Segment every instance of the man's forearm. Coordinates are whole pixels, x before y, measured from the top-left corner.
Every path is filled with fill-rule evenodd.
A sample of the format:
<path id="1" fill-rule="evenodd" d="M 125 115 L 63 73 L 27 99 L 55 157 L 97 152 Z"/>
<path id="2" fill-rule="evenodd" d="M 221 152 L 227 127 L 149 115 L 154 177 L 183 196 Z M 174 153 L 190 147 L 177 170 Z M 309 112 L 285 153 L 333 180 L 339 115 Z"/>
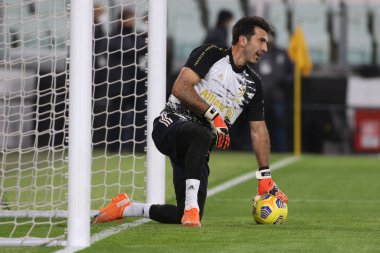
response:
<path id="1" fill-rule="evenodd" d="M 175 83 L 173 88 L 172 93 L 177 99 L 189 109 L 193 112 L 198 114 L 203 115 L 209 107 L 209 106 L 197 93 L 194 88 L 194 85 L 199 81 L 199 77 L 191 69 L 187 68 L 183 68 L 180 73 Z"/>
<path id="2" fill-rule="evenodd" d="M 270 140 L 269 136 L 268 131 L 264 122 L 259 123 L 255 122 L 251 122 L 251 133 L 252 145 L 256 156 L 257 162 L 259 167 L 265 167 L 269 166 L 270 152 Z"/>
<path id="3" fill-rule="evenodd" d="M 251 128 L 251 134 L 253 147 L 255 152 L 258 164 L 261 170 L 256 172 L 256 177 L 258 180 L 258 188 L 257 195 L 261 195 L 267 193 L 277 196 L 280 200 L 286 203 L 288 200 L 287 196 L 281 191 L 271 177 L 271 174 L 269 168 L 270 144 L 270 140 L 268 132 L 266 125 L 264 121 L 254 121 L 250 122 Z"/>
<path id="4" fill-rule="evenodd" d="M 209 106 L 196 92 L 193 87 L 189 86 L 191 85 L 185 86 L 185 85 L 180 89 L 179 89 L 173 93 L 174 96 L 181 101 L 182 105 L 183 104 L 189 109 L 193 112 L 199 115 L 203 115 L 208 108 Z"/>

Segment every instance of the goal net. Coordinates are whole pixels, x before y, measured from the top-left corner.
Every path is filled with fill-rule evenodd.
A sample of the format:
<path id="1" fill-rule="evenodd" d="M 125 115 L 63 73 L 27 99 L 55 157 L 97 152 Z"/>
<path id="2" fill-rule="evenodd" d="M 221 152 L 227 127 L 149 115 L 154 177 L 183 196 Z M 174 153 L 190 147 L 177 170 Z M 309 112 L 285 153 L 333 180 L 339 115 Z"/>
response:
<path id="1" fill-rule="evenodd" d="M 71 11 L 70 0 L 1 0 L 0 5 L 0 156 L 0 245 L 65 245 L 67 237 L 68 199 L 68 177 L 69 117 L 70 97 L 69 88 L 71 84 L 69 74 L 71 59 L 69 53 L 70 45 L 70 15 Z M 94 14 L 92 56 L 92 119 L 91 212 L 94 213 L 120 192 L 126 192 L 133 201 L 146 201 L 147 87 L 147 22 L 148 0 L 128 0 L 100 1 L 94 0 Z"/>

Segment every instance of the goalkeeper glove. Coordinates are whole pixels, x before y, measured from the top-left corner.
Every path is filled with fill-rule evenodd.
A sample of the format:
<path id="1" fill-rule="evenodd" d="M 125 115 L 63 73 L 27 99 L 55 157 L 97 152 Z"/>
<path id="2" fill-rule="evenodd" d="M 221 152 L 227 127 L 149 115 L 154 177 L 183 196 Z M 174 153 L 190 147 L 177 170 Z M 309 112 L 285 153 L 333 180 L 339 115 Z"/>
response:
<path id="1" fill-rule="evenodd" d="M 272 180 L 270 171 L 268 166 L 268 168 L 267 169 L 263 169 L 258 171 L 256 171 L 256 177 L 259 181 L 258 182 L 258 195 L 260 195 L 260 196 L 265 193 L 268 193 L 277 197 L 283 202 L 286 203 L 288 200 L 287 196 L 281 191 L 273 180 Z"/>
<path id="2" fill-rule="evenodd" d="M 223 149 L 221 150 L 228 148 L 230 144 L 230 139 L 229 132 L 228 128 L 221 115 L 220 115 L 211 105 L 205 113 L 204 116 L 210 123 L 215 133 L 217 138 L 216 141 L 216 147 L 219 149 Z"/>

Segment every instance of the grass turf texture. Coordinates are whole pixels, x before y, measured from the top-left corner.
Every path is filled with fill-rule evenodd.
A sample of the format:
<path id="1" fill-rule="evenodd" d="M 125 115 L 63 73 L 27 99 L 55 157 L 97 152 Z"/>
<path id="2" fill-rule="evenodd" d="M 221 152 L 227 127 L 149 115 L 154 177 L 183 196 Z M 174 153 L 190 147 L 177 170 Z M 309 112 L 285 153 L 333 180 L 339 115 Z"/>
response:
<path id="1" fill-rule="evenodd" d="M 204 217 L 202 221 L 202 228 L 186 228 L 179 225 L 164 225 L 154 222 L 126 230 L 93 244 L 81 252 L 132 252 L 132 250 L 142 252 L 259 252 L 263 251 L 290 252 L 380 252 L 380 236 L 378 210 L 380 203 L 378 199 L 378 177 L 380 179 L 379 158 L 367 156 L 317 156 L 305 155 L 299 161 L 273 173 L 274 178 L 289 197 L 289 215 L 286 223 L 278 226 L 255 225 L 251 213 L 251 198 L 256 186 L 255 179 L 208 198 Z M 210 188 L 241 174 L 252 171 L 255 166 L 253 154 L 225 153 L 214 153 L 211 160 Z M 0 252 L 52 252 L 58 248 L 0 248 Z M 92 225 L 92 234 L 111 226 L 119 225 L 118 221 L 106 224 Z M 171 172 L 167 172 L 167 195 L 169 202 L 173 202 L 173 193 L 171 189 Z M 273 155 L 272 163 L 282 157 Z M 132 221 L 126 218 L 124 222 Z"/>

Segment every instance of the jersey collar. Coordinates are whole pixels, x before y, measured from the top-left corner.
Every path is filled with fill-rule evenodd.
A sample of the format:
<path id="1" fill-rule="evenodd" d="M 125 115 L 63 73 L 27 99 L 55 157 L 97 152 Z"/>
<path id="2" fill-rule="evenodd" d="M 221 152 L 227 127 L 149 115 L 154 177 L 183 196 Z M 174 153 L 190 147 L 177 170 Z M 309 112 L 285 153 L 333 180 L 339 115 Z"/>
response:
<path id="1" fill-rule="evenodd" d="M 232 49 L 230 48 L 229 47 L 228 52 L 230 63 L 234 72 L 238 73 L 242 73 L 247 67 L 245 64 L 244 67 L 240 68 L 237 67 L 234 62 L 232 53 Z"/>

